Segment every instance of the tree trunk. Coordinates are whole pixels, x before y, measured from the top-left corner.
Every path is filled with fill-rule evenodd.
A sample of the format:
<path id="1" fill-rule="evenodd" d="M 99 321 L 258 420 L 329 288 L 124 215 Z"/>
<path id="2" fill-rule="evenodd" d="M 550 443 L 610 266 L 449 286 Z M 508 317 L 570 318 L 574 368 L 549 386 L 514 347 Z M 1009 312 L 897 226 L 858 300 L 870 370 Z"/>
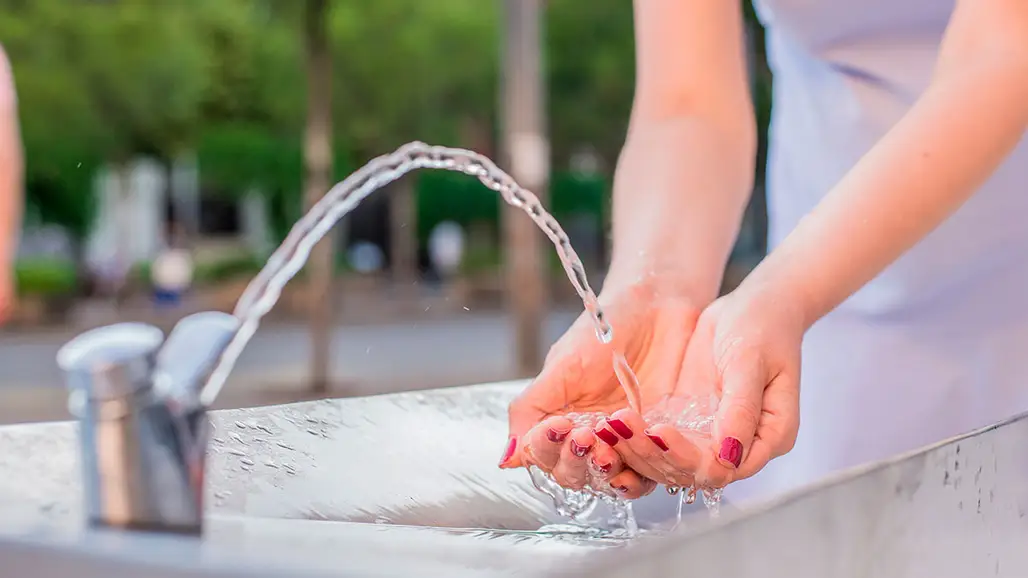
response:
<path id="1" fill-rule="evenodd" d="M 416 284 L 418 273 L 418 260 L 417 216 L 414 179 L 407 177 L 396 182 L 389 200 L 390 216 L 390 243 L 392 276 L 398 290 L 398 297 L 412 300 L 416 294 Z"/>
<path id="2" fill-rule="evenodd" d="M 332 171 L 331 114 L 331 57 L 327 33 L 329 0 L 305 0 L 304 29 L 308 99 L 307 118 L 304 143 L 305 180 L 304 193 L 307 209 L 317 202 L 328 190 Z M 308 265 L 310 289 L 309 315 L 311 348 L 310 369 L 310 389 L 316 393 L 326 393 L 329 384 L 331 332 L 334 324 L 332 296 L 333 266 L 333 235 L 329 234 L 314 247 Z"/>
<path id="3" fill-rule="evenodd" d="M 512 175 L 521 185 L 537 194 L 545 203 L 549 172 L 549 147 L 544 116 L 544 94 L 541 51 L 542 35 L 541 0 L 504 0 L 502 99 L 502 156 Z M 523 211 L 508 207 L 504 212 L 507 285 L 507 300 L 515 317 L 517 372 L 525 377 L 539 371 L 543 358 L 542 326 L 547 304 L 546 268 L 542 250 L 543 234 Z"/>

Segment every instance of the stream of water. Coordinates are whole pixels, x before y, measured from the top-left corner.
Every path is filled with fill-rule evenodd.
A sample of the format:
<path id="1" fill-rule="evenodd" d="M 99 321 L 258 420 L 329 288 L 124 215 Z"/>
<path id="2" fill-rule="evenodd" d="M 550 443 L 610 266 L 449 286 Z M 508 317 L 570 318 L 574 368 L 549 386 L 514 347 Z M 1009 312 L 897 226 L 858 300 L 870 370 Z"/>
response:
<path id="1" fill-rule="evenodd" d="M 536 195 L 520 186 L 489 159 L 473 151 L 412 142 L 391 153 L 376 158 L 333 187 L 295 224 L 286 238 L 246 289 L 237 304 L 234 313 L 241 321 L 241 327 L 227 348 L 200 394 L 200 403 L 209 407 L 217 397 L 238 357 L 257 329 L 261 320 L 277 302 L 284 286 L 297 274 L 307 261 L 314 246 L 342 218 L 373 192 L 414 170 L 431 169 L 454 171 L 478 178 L 488 188 L 499 193 L 506 203 L 524 211 L 547 236 L 555 247 L 568 277 L 592 320 L 600 343 L 611 344 L 614 331 L 607 321 L 587 278 L 584 266 L 571 245 L 568 236 L 559 224 L 543 207 Z M 559 512 L 575 520 L 601 502 L 609 504 L 613 511 L 611 525 L 634 536 L 636 529 L 630 503 L 614 495 L 607 484 L 596 484 L 600 489 L 591 488 L 578 492 L 562 488 L 537 469 L 529 472 L 537 488 L 551 496 Z M 630 406 L 637 411 L 642 411 L 638 380 L 624 356 L 612 347 L 613 370 L 625 392 Z M 721 494 L 711 492 L 708 503 L 715 509 Z M 682 491 L 682 501 L 695 499 L 695 490 Z M 669 419 L 670 414 L 663 413 L 655 419 Z M 681 424 L 691 428 L 696 424 Z"/>

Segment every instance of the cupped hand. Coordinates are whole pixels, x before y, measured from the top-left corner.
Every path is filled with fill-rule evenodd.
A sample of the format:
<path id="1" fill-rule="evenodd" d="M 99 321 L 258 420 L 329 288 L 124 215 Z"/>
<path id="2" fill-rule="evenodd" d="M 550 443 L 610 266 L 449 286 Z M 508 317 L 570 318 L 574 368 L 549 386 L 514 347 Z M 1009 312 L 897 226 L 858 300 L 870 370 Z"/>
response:
<path id="1" fill-rule="evenodd" d="M 799 425 L 799 380 L 801 343 L 805 328 L 802 317 L 788 299 L 779 298 L 760 287 L 743 287 L 713 302 L 702 314 L 688 346 L 672 399 L 691 400 L 715 399 L 713 423 L 702 455 L 686 474 L 692 474 L 698 485 L 715 488 L 757 474 L 770 460 L 790 452 L 795 442 Z M 650 434 L 661 440 L 668 453 L 691 452 L 697 442 L 686 433 L 670 424 L 661 424 L 650 428 Z M 626 465 L 641 470 L 647 466 L 625 455 Z"/>
<path id="2" fill-rule="evenodd" d="M 635 424 L 605 418 L 629 407 L 628 399 L 614 372 L 613 359 L 615 351 L 622 352 L 642 385 L 641 402 L 645 408 L 666 397 L 675 386 L 686 347 L 701 310 L 679 293 L 650 283 L 641 283 L 602 293 L 600 300 L 607 320 L 614 329 L 612 343 L 604 344 L 599 341 L 591 318 L 584 313 L 551 349 L 540 374 L 509 406 L 510 439 L 500 467 L 536 466 L 552 475 L 560 485 L 574 489 L 605 484 L 626 498 L 638 497 L 653 491 L 664 470 L 676 472 L 672 455 L 664 456 L 653 440 L 630 430 Z M 661 470 L 646 460 L 634 459 L 639 454 L 652 455 L 668 462 Z M 640 468 L 625 468 L 625 456 L 631 456 Z"/>

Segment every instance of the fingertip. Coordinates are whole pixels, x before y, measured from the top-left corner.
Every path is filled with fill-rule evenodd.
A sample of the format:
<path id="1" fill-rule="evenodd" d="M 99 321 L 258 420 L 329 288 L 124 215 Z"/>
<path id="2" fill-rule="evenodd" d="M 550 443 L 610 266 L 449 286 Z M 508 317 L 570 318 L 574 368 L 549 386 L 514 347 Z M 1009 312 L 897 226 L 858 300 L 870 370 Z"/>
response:
<path id="1" fill-rule="evenodd" d="M 738 469 L 742 462 L 743 456 L 743 446 L 741 441 L 735 437 L 731 436 L 727 436 L 722 439 L 717 458 L 723 465 L 732 467 L 734 469 Z"/>
<path id="2" fill-rule="evenodd" d="M 510 435 L 506 443 L 505 448 L 498 465 L 502 469 L 507 469 L 519 467 L 521 466 L 520 454 L 519 450 L 518 437 L 514 435 Z"/>
<path id="3" fill-rule="evenodd" d="M 625 470 L 610 479 L 609 485 L 616 495 L 625 499 L 635 499 L 643 496 L 649 493 L 653 489 L 648 486 L 652 481 L 642 477 L 634 471 L 630 470 Z"/>
<path id="4" fill-rule="evenodd" d="M 574 423 L 568 418 L 564 416 L 553 416 L 543 421 L 542 424 L 546 432 L 546 439 L 552 443 L 559 444 L 565 441 L 572 430 Z"/>
<path id="5" fill-rule="evenodd" d="M 592 429 L 581 427 L 571 431 L 569 444 L 571 452 L 575 458 L 583 458 L 594 446 L 596 442 L 596 437 Z"/>

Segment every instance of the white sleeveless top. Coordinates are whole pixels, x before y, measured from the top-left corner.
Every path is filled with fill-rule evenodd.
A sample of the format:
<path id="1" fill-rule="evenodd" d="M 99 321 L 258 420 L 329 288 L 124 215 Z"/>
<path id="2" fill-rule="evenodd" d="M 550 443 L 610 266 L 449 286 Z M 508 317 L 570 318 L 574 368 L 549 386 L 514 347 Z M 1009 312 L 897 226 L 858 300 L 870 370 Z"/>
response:
<path id="1" fill-rule="evenodd" d="M 902 258 L 810 330 L 804 342 L 801 388 L 801 432 L 795 450 L 750 480 L 733 484 L 725 494 L 738 502 L 796 488 L 846 467 L 884 458 L 987 425 L 1028 409 L 1028 141 L 1023 141 L 1014 154 L 969 203 Z M 756 0 L 757 10 L 767 29 L 768 55 L 775 78 L 767 180 L 771 247 L 779 243 L 853 165 L 903 116 L 927 86 L 955 0 Z"/>

